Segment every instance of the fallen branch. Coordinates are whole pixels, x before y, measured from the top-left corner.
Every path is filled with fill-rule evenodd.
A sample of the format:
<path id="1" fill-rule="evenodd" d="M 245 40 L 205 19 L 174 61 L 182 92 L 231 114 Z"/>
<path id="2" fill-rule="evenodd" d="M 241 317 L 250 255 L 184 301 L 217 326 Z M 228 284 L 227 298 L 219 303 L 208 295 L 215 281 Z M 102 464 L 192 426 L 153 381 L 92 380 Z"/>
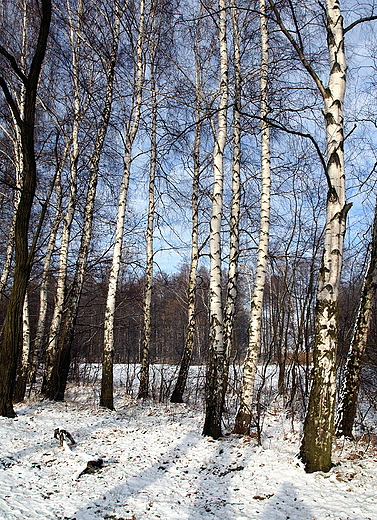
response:
<path id="1" fill-rule="evenodd" d="M 71 445 L 77 444 L 76 443 L 72 436 L 69 432 L 65 430 L 61 430 L 58 428 L 54 430 L 54 438 L 59 439 L 60 443 L 60 446 L 63 446 L 65 440 L 65 442 L 67 442 L 66 439 L 68 439 L 69 440 Z"/>
<path id="2" fill-rule="evenodd" d="M 87 462 L 87 467 L 78 475 L 77 479 L 79 479 L 82 475 L 87 474 L 91 474 L 96 472 L 103 467 L 103 460 L 100 458 L 95 460 L 91 460 Z"/>

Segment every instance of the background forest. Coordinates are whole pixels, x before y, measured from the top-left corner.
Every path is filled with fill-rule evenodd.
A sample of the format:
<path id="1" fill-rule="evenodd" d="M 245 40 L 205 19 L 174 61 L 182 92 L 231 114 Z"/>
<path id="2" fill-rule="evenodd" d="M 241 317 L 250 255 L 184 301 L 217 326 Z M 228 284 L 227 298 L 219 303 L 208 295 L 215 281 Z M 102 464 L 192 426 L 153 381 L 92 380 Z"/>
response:
<path id="1" fill-rule="evenodd" d="M 256 364 L 278 366 L 278 390 L 288 408 L 308 417 L 311 363 L 318 367 L 324 357 L 336 378 L 335 394 L 339 392 L 346 361 L 369 279 L 368 314 L 363 317 L 367 340 L 358 353 L 365 366 L 375 369 L 377 332 L 374 310 L 376 231 L 373 227 L 376 193 L 377 138 L 375 2 L 333 1 L 306 3 L 284 0 L 276 2 L 145 0 L 63 0 L 2 0 L 0 35 L 0 217 L 1 317 L 0 384 L 1 415 L 13 417 L 12 402 L 20 402 L 33 390 L 52 400 L 63 400 L 68 379 L 83 376 L 83 364 L 102 363 L 101 405 L 113 409 L 113 363 L 140 363 L 138 397 L 151 397 L 150 364 L 178 365 L 174 377 L 157 397 L 182 402 L 189 364 L 208 365 L 205 394 L 207 416 L 203 432 L 218 438 L 227 390 L 237 397 L 239 434 L 250 430 L 251 416 L 261 413 L 260 400 L 250 405 L 239 367 L 249 364 L 252 398 Z M 321 294 L 328 289 L 333 311 L 326 310 L 331 340 L 325 352 L 319 344 Z M 364 370 L 364 390 L 375 400 L 375 370 Z M 308 447 L 303 446 L 301 455 L 309 471 L 328 467 L 329 462 L 312 462 Z M 337 268 L 336 281 L 321 280 L 325 272 Z M 331 408 L 327 428 L 332 438 L 334 414 Z M 227 388 L 229 367 L 238 375 Z M 329 234 L 342 241 L 329 245 Z M 339 231 L 329 230 L 332 223 L 339 223 Z M 340 205 L 331 215 L 333 201 Z"/>

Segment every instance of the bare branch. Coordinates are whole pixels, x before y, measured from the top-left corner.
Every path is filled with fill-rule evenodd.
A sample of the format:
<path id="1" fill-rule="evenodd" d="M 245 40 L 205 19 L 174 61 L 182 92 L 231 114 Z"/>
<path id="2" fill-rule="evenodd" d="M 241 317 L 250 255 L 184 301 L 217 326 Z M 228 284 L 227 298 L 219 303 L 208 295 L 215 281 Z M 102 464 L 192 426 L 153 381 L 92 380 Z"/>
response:
<path id="1" fill-rule="evenodd" d="M 19 127 L 21 127 L 22 122 L 19 109 L 18 108 L 16 103 L 13 98 L 11 93 L 3 77 L 0 77 L 0 86 L 3 91 L 5 97 L 10 109 L 12 112 L 14 116 Z"/>
<path id="2" fill-rule="evenodd" d="M 276 22 L 295 50 L 302 64 L 314 81 L 324 99 L 328 97 L 327 91 L 321 80 L 308 61 L 303 51 L 290 32 L 286 27 L 281 19 L 279 11 L 276 6 L 274 0 L 268 0 L 276 18 Z"/>
<path id="3" fill-rule="evenodd" d="M 352 29 L 356 26 L 362 23 L 370 21 L 377 20 L 377 15 L 372 15 L 370 16 L 361 18 L 355 21 L 345 28 L 344 29 L 344 34 L 351 30 Z"/>
<path id="4" fill-rule="evenodd" d="M 16 61 L 14 57 L 1 45 L 0 46 L 0 54 L 1 54 L 7 59 L 13 70 L 22 81 L 24 83 L 25 83 L 27 79 L 25 75 L 18 66 Z"/>

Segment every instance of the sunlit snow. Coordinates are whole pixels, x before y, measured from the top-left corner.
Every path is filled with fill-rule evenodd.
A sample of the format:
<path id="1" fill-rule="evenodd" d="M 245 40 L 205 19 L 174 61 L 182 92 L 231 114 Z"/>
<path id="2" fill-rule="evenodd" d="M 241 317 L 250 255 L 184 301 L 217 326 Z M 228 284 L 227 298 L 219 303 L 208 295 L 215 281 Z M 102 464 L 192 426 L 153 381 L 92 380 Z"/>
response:
<path id="1" fill-rule="evenodd" d="M 15 419 L 0 418 L 0 520 L 46 520 L 50 519 L 89 520 L 99 519 L 130 520 L 178 519 L 183 520 L 221 519 L 226 520 L 325 520 L 364 520 L 377 518 L 377 451 L 372 434 L 356 441 L 338 441 L 334 449 L 334 468 L 328 473 L 306 474 L 296 455 L 299 449 L 300 425 L 283 413 L 276 399 L 271 402 L 264 419 L 262 445 L 258 446 L 255 437 L 241 437 L 229 434 L 216 441 L 201 435 L 203 420 L 202 406 L 198 403 L 176 405 L 144 401 L 122 395 L 124 388 L 117 391 L 116 412 L 100 409 L 96 401 L 98 388 L 91 385 L 70 387 L 65 403 L 55 403 L 34 398 L 15 407 L 19 416 Z M 65 448 L 53 437 L 56 427 L 71 432 L 76 444 Z M 80 476 L 88 460 L 104 459 L 103 469 Z"/>

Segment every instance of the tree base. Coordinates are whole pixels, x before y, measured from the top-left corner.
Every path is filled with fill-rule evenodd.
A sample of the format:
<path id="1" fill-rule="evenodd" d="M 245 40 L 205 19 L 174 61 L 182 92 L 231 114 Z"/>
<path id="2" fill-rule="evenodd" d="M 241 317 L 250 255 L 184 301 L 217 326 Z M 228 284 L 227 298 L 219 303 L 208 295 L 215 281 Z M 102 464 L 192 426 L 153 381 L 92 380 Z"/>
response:
<path id="1" fill-rule="evenodd" d="M 239 410 L 236 417 L 233 432 L 234 434 L 243 435 L 250 435 L 250 429 L 251 421 L 252 417 L 250 413 L 242 412 L 244 411 Z"/>
<path id="2" fill-rule="evenodd" d="M 183 398 L 181 393 L 179 393 L 173 392 L 171 396 L 170 401 L 172 403 L 183 403 Z"/>
<path id="3" fill-rule="evenodd" d="M 14 410 L 13 407 L 12 403 L 4 403 L 1 407 L 1 416 L 9 418 L 15 418 L 17 415 Z"/>
<path id="4" fill-rule="evenodd" d="M 207 409 L 205 421 L 202 434 L 205 436 L 209 436 L 216 440 L 222 436 L 221 425 L 221 415 L 215 413 L 216 410 L 211 411 L 210 409 Z"/>

